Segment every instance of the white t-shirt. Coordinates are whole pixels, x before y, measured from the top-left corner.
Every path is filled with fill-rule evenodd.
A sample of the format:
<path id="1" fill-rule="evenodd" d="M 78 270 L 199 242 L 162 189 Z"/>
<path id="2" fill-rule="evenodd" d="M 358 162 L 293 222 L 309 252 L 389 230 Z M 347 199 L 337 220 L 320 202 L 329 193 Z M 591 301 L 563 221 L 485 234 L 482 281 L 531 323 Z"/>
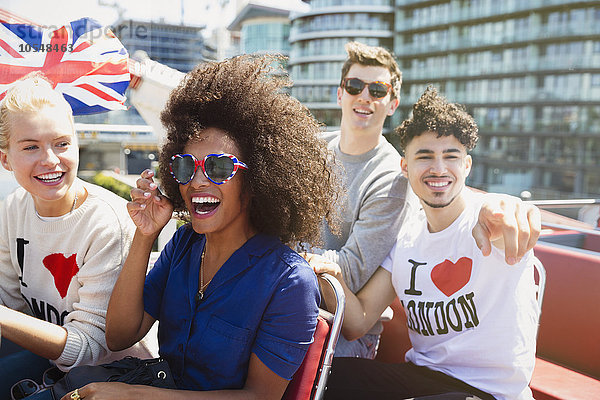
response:
<path id="1" fill-rule="evenodd" d="M 423 211 L 406 222 L 398 240 L 381 266 L 392 273 L 392 283 L 405 310 L 412 347 L 406 354 L 406 360 L 420 366 L 425 366 L 461 380 L 500 399 L 533 399 L 528 385 L 534 368 L 538 317 L 533 267 L 533 251 L 529 252 L 517 265 L 511 266 L 505 263 L 503 253 L 494 247 L 490 256 L 484 257 L 478 248 L 471 232 L 477 221 L 482 196 L 465 190 L 463 194 L 467 203 L 465 210 L 449 227 L 440 232 L 429 233 Z"/>

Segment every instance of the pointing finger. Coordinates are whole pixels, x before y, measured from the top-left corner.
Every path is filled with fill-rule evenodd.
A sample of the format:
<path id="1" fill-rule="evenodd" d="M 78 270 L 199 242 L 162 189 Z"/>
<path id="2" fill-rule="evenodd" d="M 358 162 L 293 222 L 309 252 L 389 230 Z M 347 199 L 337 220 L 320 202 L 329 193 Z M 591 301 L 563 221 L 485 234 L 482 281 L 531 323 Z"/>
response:
<path id="1" fill-rule="evenodd" d="M 477 246 L 481 251 L 484 256 L 489 256 L 491 252 L 491 245 L 489 231 L 479 221 L 475 226 L 472 231 L 472 235 L 476 242 Z"/>
<path id="2" fill-rule="evenodd" d="M 520 260 L 525 254 L 527 250 L 529 239 L 531 235 L 528 217 L 528 215 L 525 211 L 525 208 L 517 205 L 516 210 L 516 216 L 518 237 L 517 260 Z"/>
<path id="3" fill-rule="evenodd" d="M 504 217 L 498 222 L 499 226 L 498 227 L 501 231 L 504 245 L 505 259 L 509 265 L 513 265 L 517 262 L 518 240 L 518 226 L 516 216 L 516 203 L 512 202 L 505 202 L 501 202 L 504 207 Z"/>
<path id="4" fill-rule="evenodd" d="M 526 251 L 532 250 L 538 240 L 541 233 L 541 214 L 538 208 L 532 205 L 528 205 L 528 209 L 527 213 L 530 233 Z"/>

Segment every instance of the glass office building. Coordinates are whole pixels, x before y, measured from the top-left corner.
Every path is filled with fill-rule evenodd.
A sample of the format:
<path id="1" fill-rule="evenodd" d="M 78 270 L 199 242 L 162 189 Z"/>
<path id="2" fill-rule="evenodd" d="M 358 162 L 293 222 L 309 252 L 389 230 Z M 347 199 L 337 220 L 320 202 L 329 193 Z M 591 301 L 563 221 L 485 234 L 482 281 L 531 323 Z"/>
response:
<path id="1" fill-rule="evenodd" d="M 288 68 L 294 83 L 292 94 L 308 107 L 318 120 L 326 124 L 327 129 L 339 129 L 341 114 L 336 95 L 340 82 L 341 67 L 346 57 L 344 47 L 345 43 L 352 40 L 357 40 L 370 45 L 386 47 L 391 51 L 393 47 L 394 7 L 393 0 L 314 0 L 310 2 L 310 11 L 301 13 L 292 13 L 290 17 L 292 24 L 289 41 L 291 45 L 291 49 Z"/>
<path id="2" fill-rule="evenodd" d="M 600 197 L 600 1 L 542 0 L 430 0 L 426 1 L 396 0 L 394 50 L 403 71 L 404 81 L 399 116 L 406 119 L 413 104 L 428 84 L 433 84 L 452 101 L 463 103 L 478 122 L 481 138 L 473 154 L 475 161 L 469 184 L 486 190 L 517 194 L 525 190 L 530 191 L 535 199 L 573 197 Z"/>
<path id="3" fill-rule="evenodd" d="M 240 53 L 254 53 L 279 52 L 286 55 L 289 54 L 289 41 L 290 21 L 288 17 L 290 11 L 286 9 L 248 2 L 236 16 L 232 23 L 227 27 L 231 31 L 240 31 Z"/>
<path id="4" fill-rule="evenodd" d="M 111 28 L 131 55 L 138 50 L 144 50 L 151 59 L 183 72 L 189 72 L 200 62 L 215 59 L 216 51 L 213 47 L 207 44 L 202 35 L 203 27 L 172 24 L 150 21 L 141 21 L 128 19 L 119 21 Z"/>
<path id="5" fill-rule="evenodd" d="M 291 23 L 289 16 L 291 12 L 303 12 L 309 9 L 307 4 L 300 1 L 293 3 L 289 2 L 275 3 L 272 5 L 267 5 L 260 1 L 249 1 L 238 11 L 234 19 L 228 26 L 229 31 L 239 33 L 239 48 L 235 53 L 279 53 L 289 57 L 290 51 L 290 42 L 289 40 Z M 283 62 L 282 68 L 287 68 L 287 63 Z"/>

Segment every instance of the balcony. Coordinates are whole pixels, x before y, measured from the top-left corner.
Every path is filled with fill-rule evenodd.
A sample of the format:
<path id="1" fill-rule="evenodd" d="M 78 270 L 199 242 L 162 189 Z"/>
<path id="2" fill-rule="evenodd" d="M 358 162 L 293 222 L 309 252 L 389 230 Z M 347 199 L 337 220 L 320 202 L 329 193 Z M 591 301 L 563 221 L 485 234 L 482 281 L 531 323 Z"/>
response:
<path id="1" fill-rule="evenodd" d="M 564 105 L 566 101 L 583 105 L 589 104 L 595 106 L 600 105 L 600 92 L 595 92 L 591 91 L 583 92 L 575 88 L 568 90 L 561 88 L 548 89 L 528 88 L 505 88 L 495 89 L 483 84 L 475 87 L 473 90 L 449 90 L 444 93 L 448 98 L 459 103 L 474 106 L 495 106 L 499 107 L 506 106 L 531 106 L 529 105 L 555 106 Z M 415 103 L 423 92 L 427 81 L 422 84 L 412 84 L 410 93 L 402 93 L 402 100 L 401 107 L 408 107 Z M 403 86 L 407 87 L 408 79 Z M 444 81 L 443 77 L 440 81 Z"/>
<path id="2" fill-rule="evenodd" d="M 366 0 L 363 4 L 338 6 L 318 7 L 311 4 L 311 9 L 309 11 L 297 16 L 293 19 L 322 15 L 331 14 L 352 13 L 391 14 L 394 12 L 394 7 L 386 5 L 380 5 L 374 4 L 370 1 Z"/>
<path id="3" fill-rule="evenodd" d="M 600 64 L 595 57 L 581 57 L 581 55 L 575 55 L 571 56 L 550 56 L 541 58 L 537 60 L 531 59 L 508 62 L 490 63 L 480 63 L 456 64 L 443 66 L 435 65 L 431 65 L 415 66 L 411 68 L 403 68 L 403 77 L 405 82 L 418 81 L 422 80 L 427 81 L 435 80 L 460 79 L 476 77 L 480 78 L 493 77 L 500 78 L 514 76 L 525 76 L 526 74 L 548 72 L 555 71 L 561 73 L 568 71 L 571 73 L 576 73 L 582 70 L 595 70 L 600 71 Z"/>
<path id="4" fill-rule="evenodd" d="M 341 62 L 345 61 L 347 54 L 337 54 L 321 55 L 311 54 L 308 52 L 303 52 L 306 54 L 302 56 L 295 54 L 290 55 L 289 64 L 290 66 L 299 64 L 320 62 L 337 61 Z"/>
<path id="5" fill-rule="evenodd" d="M 389 30 L 380 30 L 374 29 L 362 30 L 346 28 L 348 29 L 330 30 L 316 30 L 302 33 L 298 33 L 293 31 L 290 34 L 289 40 L 291 44 L 304 40 L 308 40 L 328 38 L 338 38 L 342 37 L 353 38 L 358 36 L 366 38 L 371 38 L 369 37 L 378 38 L 389 39 L 393 38 L 393 31 Z"/>
<path id="6" fill-rule="evenodd" d="M 536 27 L 512 33 L 505 33 L 501 36 L 497 35 L 491 36 L 476 32 L 454 38 L 449 35 L 446 40 L 432 40 L 425 36 L 428 33 L 420 33 L 418 42 L 409 42 L 396 47 L 396 56 L 401 57 L 411 57 L 431 53 L 446 53 L 450 51 L 460 52 L 465 50 L 505 48 L 507 44 L 522 45 L 529 45 L 536 42 L 564 42 L 574 38 L 583 37 L 592 37 L 600 35 L 600 24 L 573 24 L 556 25 L 547 25 Z"/>
<path id="7" fill-rule="evenodd" d="M 360 5 L 379 6 L 384 6 L 393 7 L 394 1 L 392 0 L 355 0 L 351 1 L 347 0 L 313 0 L 311 3 L 311 8 L 316 9 L 331 7 L 348 6 Z"/>
<path id="8" fill-rule="evenodd" d="M 582 3 L 582 1 L 576 0 L 524 0 L 513 2 L 495 1 L 496 0 L 483 3 L 478 7 L 459 8 L 452 11 L 449 19 L 443 20 L 441 18 L 430 21 L 432 24 L 454 22 L 495 17 L 501 15 L 517 13 L 524 11 L 535 10 L 542 8 L 546 8 L 554 6 L 563 6 L 572 3 Z M 396 5 L 400 7 L 405 7 L 418 5 L 422 5 L 425 1 L 421 0 L 396 0 Z M 432 5 L 443 3 L 443 1 L 432 1 L 428 3 Z M 595 1 L 588 0 L 589 5 L 593 5 Z"/>

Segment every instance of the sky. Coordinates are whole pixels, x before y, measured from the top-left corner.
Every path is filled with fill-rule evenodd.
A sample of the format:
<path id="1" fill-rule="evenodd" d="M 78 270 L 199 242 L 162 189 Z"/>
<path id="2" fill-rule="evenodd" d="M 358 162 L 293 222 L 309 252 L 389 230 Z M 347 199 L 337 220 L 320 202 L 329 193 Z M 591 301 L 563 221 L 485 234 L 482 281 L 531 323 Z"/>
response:
<path id="1" fill-rule="evenodd" d="M 122 9 L 124 18 L 158 21 L 163 18 L 166 23 L 181 23 L 181 7 L 183 4 L 184 14 L 184 23 L 190 25 L 205 25 L 209 30 L 219 25 L 226 25 L 232 20 L 233 16 L 231 4 L 236 3 L 232 1 L 228 7 L 222 8 L 219 3 L 227 3 L 227 1 L 219 0 L 177 0 L 171 1 L 157 0 L 18 0 L 0 0 L 0 7 L 10 12 L 40 24 L 59 27 L 71 21 L 84 17 L 92 17 L 104 25 L 111 25 L 118 19 L 119 13 L 115 7 L 98 4 L 101 3 L 113 5 L 117 3 Z"/>

